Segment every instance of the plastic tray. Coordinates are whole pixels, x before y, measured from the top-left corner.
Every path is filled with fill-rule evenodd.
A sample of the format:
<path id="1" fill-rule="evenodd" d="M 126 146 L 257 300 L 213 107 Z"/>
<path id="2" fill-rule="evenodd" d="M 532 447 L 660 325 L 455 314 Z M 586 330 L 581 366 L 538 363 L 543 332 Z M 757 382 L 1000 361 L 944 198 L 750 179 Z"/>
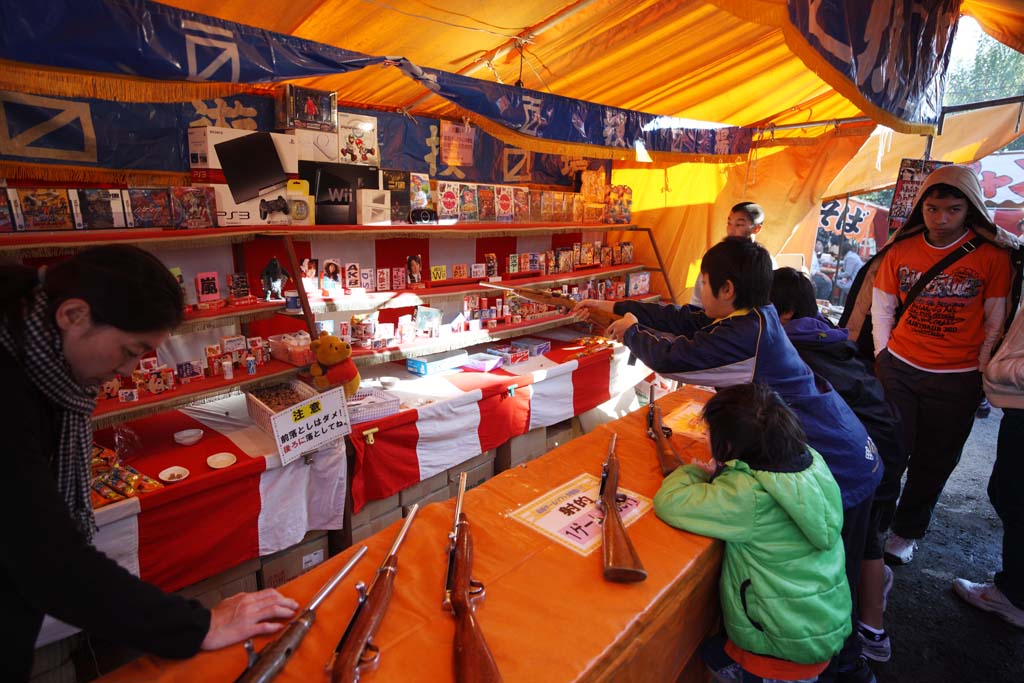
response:
<path id="1" fill-rule="evenodd" d="M 355 424 L 372 420 L 383 418 L 398 412 L 401 400 L 398 396 L 374 387 L 361 387 L 353 396 L 348 399 L 348 408 L 350 423 Z M 374 402 L 368 402 L 353 404 L 353 402 L 364 401 L 369 398 L 373 398 Z"/>

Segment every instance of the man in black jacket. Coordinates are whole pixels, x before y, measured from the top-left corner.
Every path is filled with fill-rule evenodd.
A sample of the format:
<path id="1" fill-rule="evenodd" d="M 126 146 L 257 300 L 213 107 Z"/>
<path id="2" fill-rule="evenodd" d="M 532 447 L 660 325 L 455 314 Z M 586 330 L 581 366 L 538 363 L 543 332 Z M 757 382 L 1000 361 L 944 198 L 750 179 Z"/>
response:
<path id="1" fill-rule="evenodd" d="M 813 284 L 805 275 L 791 268 L 779 268 L 774 273 L 771 297 L 788 337 L 804 361 L 814 372 L 819 381 L 827 381 L 835 389 L 861 421 L 874 442 L 885 466 L 885 472 L 875 494 L 861 572 L 858 602 L 860 623 L 858 627 L 863 655 L 877 661 L 888 661 L 891 655 L 891 645 L 882 625 L 885 597 L 892 584 L 892 570 L 885 566 L 883 556 L 885 534 L 893 518 L 899 491 L 899 482 L 894 474 L 902 471 L 898 461 L 906 455 L 901 447 L 900 424 L 897 411 L 886 399 L 882 385 L 867 369 L 858 357 L 857 345 L 850 340 L 845 329 L 837 328 L 818 312 Z"/>

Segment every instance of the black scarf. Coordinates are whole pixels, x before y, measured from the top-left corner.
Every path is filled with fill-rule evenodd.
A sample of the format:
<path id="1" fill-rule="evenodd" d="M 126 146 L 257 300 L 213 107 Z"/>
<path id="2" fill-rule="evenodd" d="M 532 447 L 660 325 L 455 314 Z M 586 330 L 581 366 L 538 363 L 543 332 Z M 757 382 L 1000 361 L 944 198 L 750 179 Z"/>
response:
<path id="1" fill-rule="evenodd" d="M 96 527 L 90 498 L 90 462 L 92 446 L 92 415 L 96 402 L 97 388 L 82 385 L 76 382 L 64 357 L 61 336 L 48 311 L 48 297 L 40 285 L 33 290 L 25 311 L 22 344 L 18 344 L 7 325 L 0 325 L 0 345 L 21 362 L 28 377 L 58 410 L 60 421 L 59 443 L 56 461 L 57 489 L 65 501 L 69 514 L 85 536 L 90 542 Z"/>

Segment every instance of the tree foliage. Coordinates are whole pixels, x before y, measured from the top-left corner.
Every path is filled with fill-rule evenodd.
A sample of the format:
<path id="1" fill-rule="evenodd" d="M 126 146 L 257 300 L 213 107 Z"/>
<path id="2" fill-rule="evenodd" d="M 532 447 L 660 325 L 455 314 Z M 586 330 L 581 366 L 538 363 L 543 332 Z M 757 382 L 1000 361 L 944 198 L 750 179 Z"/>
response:
<path id="1" fill-rule="evenodd" d="M 981 33 L 974 59 L 952 64 L 948 73 L 944 101 L 947 106 L 973 103 L 1015 96 L 1024 95 L 1024 55 Z M 1007 146 L 1005 150 L 1024 150 L 1024 136 Z"/>

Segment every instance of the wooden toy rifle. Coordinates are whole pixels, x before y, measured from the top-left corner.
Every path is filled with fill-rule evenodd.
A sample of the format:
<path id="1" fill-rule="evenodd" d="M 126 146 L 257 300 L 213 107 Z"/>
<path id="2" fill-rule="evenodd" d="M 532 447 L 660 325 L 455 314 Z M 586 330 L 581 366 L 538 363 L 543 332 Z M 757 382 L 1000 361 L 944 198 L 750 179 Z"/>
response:
<path id="1" fill-rule="evenodd" d="M 374 669 L 380 657 L 380 650 L 372 641 L 384 617 L 392 594 L 397 567 L 397 552 L 418 510 L 418 504 L 411 506 L 409 513 L 388 554 L 377 571 L 369 588 L 361 582 L 356 585 L 359 596 L 358 605 L 327 666 L 331 671 L 331 683 L 356 683 L 362 673 Z"/>
<path id="2" fill-rule="evenodd" d="M 303 613 L 288 625 L 275 640 L 257 654 L 254 650 L 252 639 L 247 640 L 244 645 L 249 657 L 247 669 L 236 679 L 235 683 L 270 683 L 284 667 L 292 654 L 296 651 L 315 621 L 315 612 L 319 605 L 363 556 L 368 548 L 363 545 L 343 567 L 316 593 Z"/>
<path id="3" fill-rule="evenodd" d="M 649 407 L 647 417 L 647 435 L 655 441 L 657 455 L 663 476 L 666 476 L 685 464 L 670 440 L 672 429 L 663 425 L 661 408 L 655 404 L 654 396 L 655 392 L 652 384 L 649 395 Z"/>
<path id="4" fill-rule="evenodd" d="M 484 638 L 482 630 L 476 618 L 473 603 L 483 598 L 485 593 L 484 584 L 472 578 L 473 543 L 467 516 L 462 510 L 467 474 L 463 472 L 460 477 L 452 530 L 449 534 L 449 556 L 444 606 L 451 610 L 456 620 L 453 654 L 456 683 L 499 683 L 503 680 Z"/>
<path id="5" fill-rule="evenodd" d="M 617 504 L 625 500 L 625 494 L 618 494 L 619 472 L 619 461 L 615 452 L 617 438 L 617 434 L 613 433 L 608 449 L 607 458 L 602 471 L 598 505 L 603 510 L 602 535 L 603 573 L 606 580 L 626 583 L 646 580 L 647 574 L 631 542 L 621 518 Z"/>
<path id="6" fill-rule="evenodd" d="M 545 292 L 524 287 L 509 287 L 486 282 L 479 282 L 481 286 L 508 291 L 524 299 L 558 308 L 565 308 L 570 310 L 578 303 L 569 297 L 553 292 Z M 603 329 L 621 317 L 617 315 L 590 308 L 588 320 Z"/>

